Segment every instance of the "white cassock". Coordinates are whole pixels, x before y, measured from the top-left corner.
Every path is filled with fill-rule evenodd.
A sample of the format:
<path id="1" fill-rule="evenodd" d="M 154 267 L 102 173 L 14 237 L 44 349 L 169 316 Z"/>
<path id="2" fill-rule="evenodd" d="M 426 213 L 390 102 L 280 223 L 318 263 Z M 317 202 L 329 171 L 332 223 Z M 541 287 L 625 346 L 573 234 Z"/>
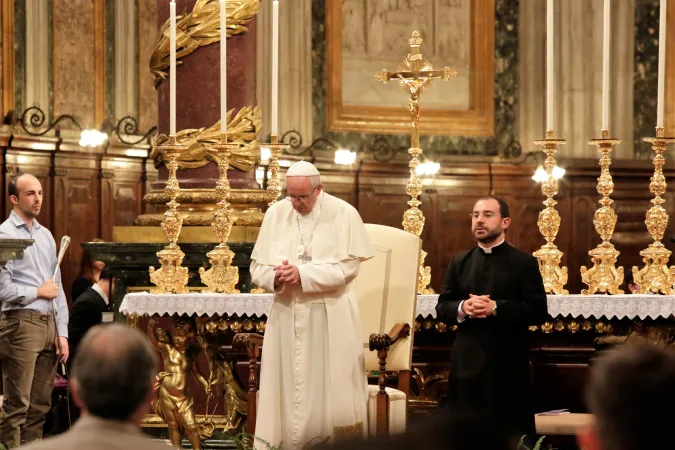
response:
<path id="1" fill-rule="evenodd" d="M 315 439 L 367 436 L 367 385 L 362 344 L 362 327 L 353 282 L 359 270 L 360 262 L 373 256 L 365 228 L 357 211 L 350 204 L 322 192 L 312 212 L 303 216 L 297 213 L 288 200 L 281 200 L 267 211 L 252 256 L 251 274 L 253 283 L 269 291 L 274 291 L 274 267 L 286 260 L 299 268 L 301 284 L 287 286 L 276 290 L 275 300 L 268 317 L 263 345 L 256 437 L 274 446 L 282 444 L 285 449 L 299 449 Z M 267 449 L 262 442 L 256 441 L 256 448 Z"/>

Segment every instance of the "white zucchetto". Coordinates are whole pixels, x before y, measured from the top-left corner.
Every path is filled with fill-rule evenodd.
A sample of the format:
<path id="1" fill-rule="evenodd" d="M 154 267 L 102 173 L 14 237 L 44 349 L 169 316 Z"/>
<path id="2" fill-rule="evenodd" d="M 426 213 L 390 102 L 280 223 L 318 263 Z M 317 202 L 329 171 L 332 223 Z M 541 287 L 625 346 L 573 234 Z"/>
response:
<path id="1" fill-rule="evenodd" d="M 290 166 L 288 170 L 287 169 L 286 177 L 306 177 L 319 176 L 320 174 L 316 167 L 312 164 L 308 162 L 304 161 L 300 161 Z"/>

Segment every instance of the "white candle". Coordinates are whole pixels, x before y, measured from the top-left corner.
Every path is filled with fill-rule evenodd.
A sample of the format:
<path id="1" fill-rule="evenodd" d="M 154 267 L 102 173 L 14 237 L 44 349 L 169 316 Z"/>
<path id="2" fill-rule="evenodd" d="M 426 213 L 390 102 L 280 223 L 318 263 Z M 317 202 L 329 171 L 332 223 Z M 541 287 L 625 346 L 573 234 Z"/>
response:
<path id="1" fill-rule="evenodd" d="M 278 135 L 278 74 L 279 70 L 278 63 L 279 33 L 279 0 L 273 0 L 273 31 L 272 54 L 272 94 L 271 133 L 274 135 Z"/>
<path id="2" fill-rule="evenodd" d="M 658 73 L 658 86 L 657 119 L 657 127 L 662 128 L 664 125 L 664 88 L 665 84 L 666 44 L 666 8 L 667 0 L 661 0 L 660 5 L 659 37 L 659 50 Z"/>
<path id="3" fill-rule="evenodd" d="M 170 15 L 170 71 L 169 75 L 170 85 L 170 135 L 175 137 L 176 131 L 176 3 L 172 0 L 169 5 Z"/>
<path id="4" fill-rule="evenodd" d="M 553 0 L 548 0 L 547 5 L 547 32 L 546 36 L 547 46 L 547 53 L 546 51 L 547 62 L 546 66 L 547 72 L 546 84 L 547 92 L 546 99 L 547 105 L 546 124 L 546 130 L 548 131 L 553 130 L 553 80 L 554 76 L 553 47 L 554 25 L 553 20 Z"/>
<path id="5" fill-rule="evenodd" d="M 221 134 L 226 134 L 227 130 L 227 63 L 226 59 L 227 39 L 227 31 L 226 18 L 227 14 L 226 9 L 226 0 L 220 0 L 220 78 L 221 112 Z"/>
<path id="6" fill-rule="evenodd" d="M 610 0 L 604 0 L 603 42 L 603 74 L 602 97 L 602 130 L 609 130 L 609 94 L 610 44 Z"/>

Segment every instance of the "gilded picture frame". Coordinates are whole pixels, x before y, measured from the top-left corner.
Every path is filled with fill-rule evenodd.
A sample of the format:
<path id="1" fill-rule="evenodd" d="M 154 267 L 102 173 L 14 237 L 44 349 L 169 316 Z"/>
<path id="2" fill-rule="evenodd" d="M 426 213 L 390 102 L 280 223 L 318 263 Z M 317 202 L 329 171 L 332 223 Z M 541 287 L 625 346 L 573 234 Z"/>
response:
<path id="1" fill-rule="evenodd" d="M 430 135 L 463 136 L 493 136 L 495 127 L 494 120 L 494 50 L 495 0 L 472 0 L 470 6 L 470 26 L 467 32 L 470 36 L 468 87 L 467 108 L 443 108 L 425 107 L 425 97 L 423 92 L 421 102 L 420 133 Z M 328 130 L 342 132 L 348 131 L 364 133 L 401 134 L 410 133 L 410 115 L 407 103 L 403 101 L 400 106 L 362 105 L 344 104 L 343 95 L 343 0 L 326 0 L 326 117 Z M 448 62 L 435 60 L 429 57 L 435 68 L 442 68 Z M 402 90 L 393 80 L 387 88 L 391 90 Z M 387 36 L 387 39 L 398 39 L 407 41 L 408 36 Z M 402 61 L 407 54 L 403 53 L 395 58 Z M 380 69 L 396 70 L 396 67 L 381 67 Z M 445 83 L 439 79 L 433 83 Z M 411 33 L 415 24 L 411 23 Z M 423 44 L 422 53 L 426 53 Z"/>

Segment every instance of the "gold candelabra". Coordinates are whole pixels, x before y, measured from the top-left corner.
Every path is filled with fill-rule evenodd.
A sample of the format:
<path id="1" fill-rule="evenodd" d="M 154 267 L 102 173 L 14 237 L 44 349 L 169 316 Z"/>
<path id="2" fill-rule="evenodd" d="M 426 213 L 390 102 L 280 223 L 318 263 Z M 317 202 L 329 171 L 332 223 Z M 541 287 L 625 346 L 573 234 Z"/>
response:
<path id="1" fill-rule="evenodd" d="M 623 267 L 616 267 L 617 258 L 621 252 L 616 250 L 610 241 L 617 221 L 617 215 L 611 206 L 613 201 L 609 196 L 613 192 L 614 186 L 609 170 L 611 159 L 609 155 L 614 145 L 620 144 L 621 140 L 609 138 L 609 130 L 602 129 L 601 134 L 602 138 L 589 140 L 589 144 L 597 146 L 602 154 L 598 162 L 601 168 L 601 174 L 598 180 L 597 191 L 603 196 L 599 202 L 602 206 L 596 210 L 593 221 L 596 231 L 600 236 L 603 242 L 588 252 L 594 265 L 588 270 L 585 265 L 581 267 L 581 274 L 582 282 L 587 285 L 589 289 L 583 289 L 581 294 L 588 295 L 597 293 L 624 294 L 620 287 L 623 282 L 624 274 Z"/>
<path id="2" fill-rule="evenodd" d="M 234 254 L 226 244 L 233 226 L 232 213 L 228 200 L 231 192 L 227 174 L 229 167 L 229 161 L 232 151 L 241 148 L 239 143 L 228 143 L 226 134 L 221 134 L 220 143 L 213 146 L 214 152 L 218 158 L 219 177 L 215 189 L 216 194 L 219 199 L 218 208 L 214 215 L 212 223 L 212 228 L 220 243 L 214 249 L 207 253 L 211 267 L 207 271 L 203 267 L 199 269 L 201 282 L 209 288 L 203 292 L 210 292 L 232 294 L 240 293 L 235 287 L 239 280 L 238 267 L 232 265 Z"/>
<path id="3" fill-rule="evenodd" d="M 561 219 L 559 214 L 555 207 L 557 201 L 553 198 L 558 192 L 558 181 L 553 175 L 553 169 L 556 164 L 555 155 L 559 146 L 565 144 L 565 140 L 553 138 L 553 131 L 548 130 L 546 134 L 546 139 L 533 141 L 536 145 L 541 146 L 547 157 L 544 164 L 547 174 L 547 180 L 542 183 L 542 193 L 547 197 L 543 203 L 545 207 L 539 214 L 537 225 L 546 242 L 541 248 L 533 253 L 538 261 L 546 292 L 549 293 L 566 295 L 569 293 L 564 287 L 568 279 L 568 268 L 560 266 L 563 252 L 558 249 L 554 242 L 560 227 Z"/>
<path id="4" fill-rule="evenodd" d="M 640 252 L 645 266 L 640 270 L 635 265 L 632 269 L 634 280 L 640 287 L 639 293 L 645 294 L 650 292 L 671 295 L 675 293 L 673 286 L 675 282 L 675 266 L 668 267 L 668 263 L 671 253 L 661 242 L 667 227 L 669 216 L 666 210 L 662 205 L 666 201 L 661 197 L 666 191 L 666 180 L 662 169 L 665 163 L 664 153 L 668 144 L 675 142 L 675 138 L 669 137 L 664 137 L 664 128 L 656 127 L 656 138 L 644 138 L 644 141 L 651 143 L 655 156 L 653 160 L 654 168 L 654 174 L 651 178 L 650 191 L 655 196 L 650 202 L 654 205 L 647 211 L 645 222 L 649 233 L 654 240 L 648 247 Z"/>
<path id="5" fill-rule="evenodd" d="M 277 134 L 271 134 L 271 142 L 266 144 L 262 144 L 263 147 L 267 147 L 270 151 L 270 158 L 268 166 L 271 175 L 266 190 L 266 196 L 268 201 L 268 205 L 271 206 L 277 202 L 282 190 L 279 173 L 280 168 L 278 160 L 282 151 L 288 149 L 290 145 L 279 142 L 279 138 Z"/>
<path id="6" fill-rule="evenodd" d="M 158 147 L 158 151 L 162 153 L 169 173 L 164 192 L 171 199 L 167 204 L 168 208 L 164 215 L 161 227 L 170 244 L 156 254 L 161 265 L 159 269 L 155 270 L 154 266 L 149 267 L 150 281 L 157 286 L 149 291 L 153 294 L 164 294 L 171 293 L 180 294 L 187 293 L 188 268 L 182 266 L 184 255 L 177 243 L 183 223 L 183 216 L 176 210 L 179 205 L 176 201 L 180 188 L 176 173 L 178 166 L 177 159 L 185 146 L 177 144 L 175 136 L 171 136 L 168 143 Z"/>
<path id="7" fill-rule="evenodd" d="M 376 80 L 386 83 L 396 78 L 400 81 L 400 86 L 410 94 L 409 108 L 412 120 L 411 145 L 408 151 L 412 158 L 409 164 L 411 174 L 406 190 L 411 199 L 407 202 L 410 207 L 404 214 L 403 221 L 404 230 L 419 237 L 424 227 L 425 219 L 423 214 L 419 207 L 422 203 L 418 198 L 421 193 L 421 184 L 417 174 L 417 170 L 423 150 L 420 146 L 419 137 L 420 96 L 425 87 L 429 86 L 433 79 L 442 79 L 446 81 L 457 76 L 457 71 L 445 66 L 442 70 L 434 70 L 432 64 L 425 59 L 420 49 L 423 39 L 418 31 L 414 31 L 409 39 L 410 52 L 402 65 L 400 65 L 394 73 L 385 69 L 375 75 Z M 422 250 L 420 254 L 420 265 L 418 277 L 418 294 L 430 294 L 431 268 L 423 266 L 427 253 Z"/>
<path id="8" fill-rule="evenodd" d="M 271 143 L 263 144 L 262 145 L 270 150 L 270 156 L 268 168 L 271 173 L 266 190 L 266 198 L 270 207 L 277 202 L 282 190 L 279 172 L 280 166 L 278 160 L 283 150 L 287 150 L 291 145 L 279 142 L 279 136 L 276 134 L 271 134 Z M 255 294 L 265 293 L 264 289 L 257 287 L 253 287 L 250 291 L 250 293 Z"/>

